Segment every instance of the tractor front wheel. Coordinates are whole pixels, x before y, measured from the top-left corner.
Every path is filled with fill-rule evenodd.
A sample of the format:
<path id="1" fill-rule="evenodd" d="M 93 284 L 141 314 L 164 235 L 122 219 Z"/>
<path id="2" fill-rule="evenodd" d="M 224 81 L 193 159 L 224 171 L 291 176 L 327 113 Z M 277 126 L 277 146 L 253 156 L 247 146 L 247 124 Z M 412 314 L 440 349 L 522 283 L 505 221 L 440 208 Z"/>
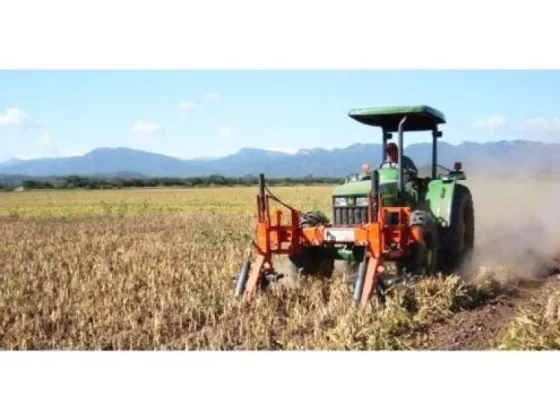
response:
<path id="1" fill-rule="evenodd" d="M 297 280 L 303 276 L 313 276 L 326 278 L 330 278 L 334 270 L 334 260 L 329 258 L 324 258 L 320 252 L 322 250 L 315 248 L 310 248 L 304 247 L 301 254 L 292 256 L 289 257 L 289 276 L 295 280 Z"/>
<path id="2" fill-rule="evenodd" d="M 332 276 L 334 269 L 334 259 L 325 257 L 319 248 L 308 247 L 304 247 L 301 254 L 290 256 L 288 260 L 289 270 L 288 276 L 297 281 L 302 276 L 314 276 L 328 278 Z M 329 219 L 321 211 L 311 211 L 303 215 L 300 225 L 302 228 L 309 227 L 313 227 L 329 223 Z"/>

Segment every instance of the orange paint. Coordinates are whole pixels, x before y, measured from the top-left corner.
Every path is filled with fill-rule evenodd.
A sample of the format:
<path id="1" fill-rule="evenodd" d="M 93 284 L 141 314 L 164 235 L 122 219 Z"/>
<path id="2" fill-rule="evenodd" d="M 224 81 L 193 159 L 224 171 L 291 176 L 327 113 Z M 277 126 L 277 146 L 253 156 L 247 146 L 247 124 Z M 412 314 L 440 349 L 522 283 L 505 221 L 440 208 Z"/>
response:
<path id="1" fill-rule="evenodd" d="M 257 292 L 262 272 L 274 272 L 271 261 L 273 254 L 285 254 L 296 255 L 301 252 L 301 247 L 319 247 L 331 245 L 335 242 L 325 239 L 328 228 L 336 231 L 338 227 L 328 226 L 321 226 L 306 228 L 300 228 L 300 217 L 297 210 L 291 208 L 287 211 L 276 210 L 271 217 L 269 203 L 271 197 L 266 195 L 263 209 L 260 200 L 257 195 L 257 222 L 256 237 L 253 245 L 256 251 L 257 256 L 249 275 L 243 298 L 249 301 Z M 412 210 L 410 207 L 384 207 L 380 205 L 378 209 L 377 222 L 354 227 L 341 229 L 353 235 L 353 240 L 349 243 L 366 247 L 369 259 L 363 293 L 361 299 L 362 304 L 367 303 L 375 293 L 378 275 L 385 271 L 383 260 L 387 258 L 399 258 L 408 255 L 410 244 L 423 239 L 422 229 L 409 228 L 409 223 Z M 367 211 L 371 215 L 372 206 Z"/>

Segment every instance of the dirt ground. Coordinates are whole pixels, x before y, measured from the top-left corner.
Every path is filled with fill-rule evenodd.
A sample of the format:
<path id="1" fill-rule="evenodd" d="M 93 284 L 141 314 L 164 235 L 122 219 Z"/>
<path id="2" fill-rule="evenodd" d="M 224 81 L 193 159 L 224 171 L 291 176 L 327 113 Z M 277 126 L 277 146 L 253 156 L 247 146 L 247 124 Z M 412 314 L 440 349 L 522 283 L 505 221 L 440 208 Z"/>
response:
<path id="1" fill-rule="evenodd" d="M 543 287 L 559 281 L 555 275 L 539 281 L 523 282 L 508 292 L 480 306 L 459 313 L 444 323 L 429 326 L 429 330 L 418 334 L 412 338 L 413 346 L 419 350 L 487 350 L 496 349 L 498 345 L 498 335 L 509 325 L 520 310 L 540 310 L 546 302 L 546 297 L 543 293 Z"/>

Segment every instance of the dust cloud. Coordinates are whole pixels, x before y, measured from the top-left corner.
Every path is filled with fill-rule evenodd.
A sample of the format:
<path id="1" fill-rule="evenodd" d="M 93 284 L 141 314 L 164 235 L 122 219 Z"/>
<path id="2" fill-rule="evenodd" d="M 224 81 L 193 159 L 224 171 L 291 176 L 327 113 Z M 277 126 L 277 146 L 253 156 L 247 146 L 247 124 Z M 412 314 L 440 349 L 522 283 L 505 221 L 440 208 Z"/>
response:
<path id="1" fill-rule="evenodd" d="M 475 249 L 473 254 L 471 267 L 467 268 L 471 272 L 481 267 L 489 269 L 503 269 L 514 272 L 525 279 L 539 279 L 560 267 L 559 259 L 560 253 L 560 213 L 558 212 L 560 184 L 553 179 L 526 173 L 516 177 L 467 180 L 465 184 L 470 188 L 473 195 L 475 210 Z"/>

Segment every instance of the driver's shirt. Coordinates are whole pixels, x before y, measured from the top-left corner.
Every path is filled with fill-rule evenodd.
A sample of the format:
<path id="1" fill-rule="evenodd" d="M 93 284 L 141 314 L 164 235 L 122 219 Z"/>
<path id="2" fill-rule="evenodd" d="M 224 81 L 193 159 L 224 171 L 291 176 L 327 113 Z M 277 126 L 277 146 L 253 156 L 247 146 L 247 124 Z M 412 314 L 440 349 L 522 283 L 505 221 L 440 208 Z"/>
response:
<path id="1" fill-rule="evenodd" d="M 404 155 L 402 156 L 403 164 L 403 169 L 412 171 L 416 173 L 418 173 L 418 171 L 413 161 L 408 157 Z M 387 160 L 383 163 L 393 163 L 389 161 Z"/>

